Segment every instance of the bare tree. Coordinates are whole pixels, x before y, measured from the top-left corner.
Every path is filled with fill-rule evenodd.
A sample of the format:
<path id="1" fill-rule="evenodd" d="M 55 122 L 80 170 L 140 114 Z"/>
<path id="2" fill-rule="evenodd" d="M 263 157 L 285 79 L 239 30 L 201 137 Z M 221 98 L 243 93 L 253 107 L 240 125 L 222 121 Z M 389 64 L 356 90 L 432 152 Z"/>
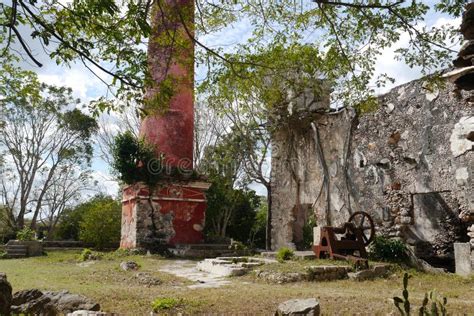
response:
<path id="1" fill-rule="evenodd" d="M 126 131 L 131 131 L 135 137 L 139 137 L 139 131 L 141 119 L 135 107 L 123 107 L 123 112 L 113 112 L 112 114 L 102 115 L 98 123 L 99 127 L 99 131 L 96 135 L 95 140 L 100 153 L 100 158 L 110 166 L 111 166 L 113 162 L 112 149 L 114 145 L 115 138 L 117 135 Z"/>
<path id="2" fill-rule="evenodd" d="M 84 194 L 89 191 L 97 193 L 93 186 L 91 174 L 89 170 L 83 170 L 72 165 L 65 165 L 58 170 L 51 181 L 43 201 L 43 206 L 40 213 L 39 218 L 40 221 L 46 229 L 47 233 L 47 238 L 51 237 L 64 211 L 78 204 Z"/>
<path id="3" fill-rule="evenodd" d="M 90 139 L 97 127 L 97 121 L 74 108 L 80 101 L 73 98 L 71 89 L 60 87 L 47 86 L 38 82 L 36 75 L 30 72 L 21 71 L 12 67 L 4 67 L 4 72 L 10 72 L 10 76 L 3 76 L 0 85 L 10 86 L 0 103 L 0 107 L 3 111 L 0 121 L 2 128 L 0 132 L 0 150 L 5 158 L 5 162 L 0 169 L 0 203 L 5 205 L 10 223 L 14 228 L 19 229 L 24 228 L 26 215 L 31 213 L 31 228 L 35 228 L 46 198 L 62 170 L 71 166 L 87 168 L 92 154 L 92 147 Z"/>
<path id="4" fill-rule="evenodd" d="M 253 182 L 263 185 L 266 190 L 267 201 L 268 207 L 266 229 L 266 249 L 271 248 L 271 205 L 271 189 L 270 172 L 271 168 L 270 161 L 270 155 L 271 143 L 270 132 L 267 127 L 266 121 L 267 117 L 267 112 L 263 107 L 261 102 L 249 102 L 244 99 L 240 99 L 238 104 L 228 106 L 224 111 L 226 117 L 232 124 L 233 137 L 238 139 L 237 147 L 239 146 L 241 153 L 241 173 L 243 177 L 243 183 L 247 185 Z M 245 104 L 240 103 L 245 102 Z"/>
<path id="5" fill-rule="evenodd" d="M 231 122 L 217 112 L 213 108 L 208 106 L 203 100 L 199 100 L 195 106 L 194 144 L 194 151 L 193 160 L 194 166 L 199 169 L 200 163 L 203 158 L 206 148 L 215 147 L 221 138 L 230 131 Z"/>

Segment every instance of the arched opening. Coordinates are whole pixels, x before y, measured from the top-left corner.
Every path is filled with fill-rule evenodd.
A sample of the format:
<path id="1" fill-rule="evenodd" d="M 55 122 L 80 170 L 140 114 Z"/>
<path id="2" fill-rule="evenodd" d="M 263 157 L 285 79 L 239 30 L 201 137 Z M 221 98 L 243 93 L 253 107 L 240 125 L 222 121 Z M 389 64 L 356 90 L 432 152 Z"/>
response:
<path id="1" fill-rule="evenodd" d="M 321 241 L 321 246 L 328 246 L 328 243 L 326 238 L 324 236 Z"/>
<path id="2" fill-rule="evenodd" d="M 474 131 L 472 131 L 468 133 L 466 137 L 466 138 L 472 142 L 474 142 Z"/>

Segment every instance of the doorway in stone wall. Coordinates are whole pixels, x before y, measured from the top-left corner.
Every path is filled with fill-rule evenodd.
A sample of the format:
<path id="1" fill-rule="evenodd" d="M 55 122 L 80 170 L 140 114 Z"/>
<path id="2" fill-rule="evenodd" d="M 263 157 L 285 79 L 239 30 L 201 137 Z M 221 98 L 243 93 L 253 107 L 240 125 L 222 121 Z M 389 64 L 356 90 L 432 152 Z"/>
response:
<path id="1" fill-rule="evenodd" d="M 414 249 L 416 256 L 426 261 L 435 267 L 439 267 L 454 271 L 453 246 L 453 242 L 463 242 L 467 241 L 467 225 L 459 220 L 459 204 L 450 191 L 445 192 L 436 192 L 416 193 L 412 195 L 412 208 L 413 224 L 407 227 L 407 234 Z"/>
<path id="2" fill-rule="evenodd" d="M 313 227 L 316 226 L 314 213 L 311 204 L 298 204 L 293 207 L 292 211 L 293 219 L 292 226 L 292 230 L 293 234 L 292 239 L 293 244 L 295 245 L 297 250 L 310 250 L 313 242 Z"/>

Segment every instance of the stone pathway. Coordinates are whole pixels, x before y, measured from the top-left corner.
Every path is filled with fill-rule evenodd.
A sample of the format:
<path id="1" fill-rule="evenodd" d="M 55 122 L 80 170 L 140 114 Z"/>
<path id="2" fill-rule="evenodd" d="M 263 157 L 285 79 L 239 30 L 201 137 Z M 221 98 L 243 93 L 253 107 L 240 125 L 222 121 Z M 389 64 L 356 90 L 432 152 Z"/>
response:
<path id="1" fill-rule="evenodd" d="M 158 270 L 160 271 L 172 274 L 176 276 L 185 278 L 198 283 L 191 285 L 187 287 L 191 289 L 208 288 L 216 288 L 225 285 L 231 284 L 231 281 L 224 277 L 218 276 L 207 272 L 199 271 L 197 268 L 197 264 L 195 261 L 187 260 L 177 260 L 170 264 L 162 267 Z"/>

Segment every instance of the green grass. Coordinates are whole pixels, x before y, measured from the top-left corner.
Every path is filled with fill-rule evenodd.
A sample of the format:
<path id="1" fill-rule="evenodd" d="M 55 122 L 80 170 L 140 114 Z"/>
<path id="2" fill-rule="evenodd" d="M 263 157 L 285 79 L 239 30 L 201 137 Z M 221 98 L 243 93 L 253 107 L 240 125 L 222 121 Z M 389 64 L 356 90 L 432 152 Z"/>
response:
<path id="1" fill-rule="evenodd" d="M 44 290 L 67 290 L 90 297 L 101 304 L 103 310 L 128 315 L 146 315 L 152 310 L 151 302 L 168 297 L 180 303 L 170 308 L 171 312 L 182 312 L 186 314 L 201 313 L 209 313 L 272 314 L 280 303 L 288 299 L 313 297 L 319 300 L 324 314 L 357 314 L 384 315 L 396 311 L 390 300 L 393 296 L 401 296 L 403 270 L 397 270 L 388 278 L 371 281 L 357 282 L 346 280 L 327 282 L 303 282 L 279 285 L 254 282 L 248 277 L 238 277 L 230 278 L 231 284 L 220 288 L 206 289 L 190 289 L 186 287 L 193 282 L 159 271 L 160 267 L 170 264 L 171 260 L 155 256 L 119 256 L 105 253 L 102 260 L 79 262 L 80 252 L 64 251 L 60 252 L 50 252 L 48 256 L 24 259 L 0 260 L 0 272 L 5 272 L 15 291 L 31 288 L 38 288 Z M 414 276 L 410 280 L 409 287 L 412 304 L 419 305 L 425 292 L 435 289 L 448 298 L 448 313 L 453 314 L 468 313 L 474 311 L 474 278 L 465 279 L 452 275 L 433 275 L 409 271 Z M 132 260 L 140 265 L 139 272 L 147 272 L 163 281 L 161 285 L 149 287 L 139 284 L 134 276 L 135 272 L 122 271 L 119 266 L 120 262 Z M 304 260 L 287 262 L 288 266 L 278 266 L 279 269 L 295 269 L 295 265 L 306 265 L 329 264 L 327 260 L 317 261 Z"/>
<path id="2" fill-rule="evenodd" d="M 177 299 L 173 298 L 158 298 L 152 302 L 152 308 L 154 312 L 157 312 L 163 310 L 167 310 L 175 308 L 181 304 L 182 300 Z"/>

